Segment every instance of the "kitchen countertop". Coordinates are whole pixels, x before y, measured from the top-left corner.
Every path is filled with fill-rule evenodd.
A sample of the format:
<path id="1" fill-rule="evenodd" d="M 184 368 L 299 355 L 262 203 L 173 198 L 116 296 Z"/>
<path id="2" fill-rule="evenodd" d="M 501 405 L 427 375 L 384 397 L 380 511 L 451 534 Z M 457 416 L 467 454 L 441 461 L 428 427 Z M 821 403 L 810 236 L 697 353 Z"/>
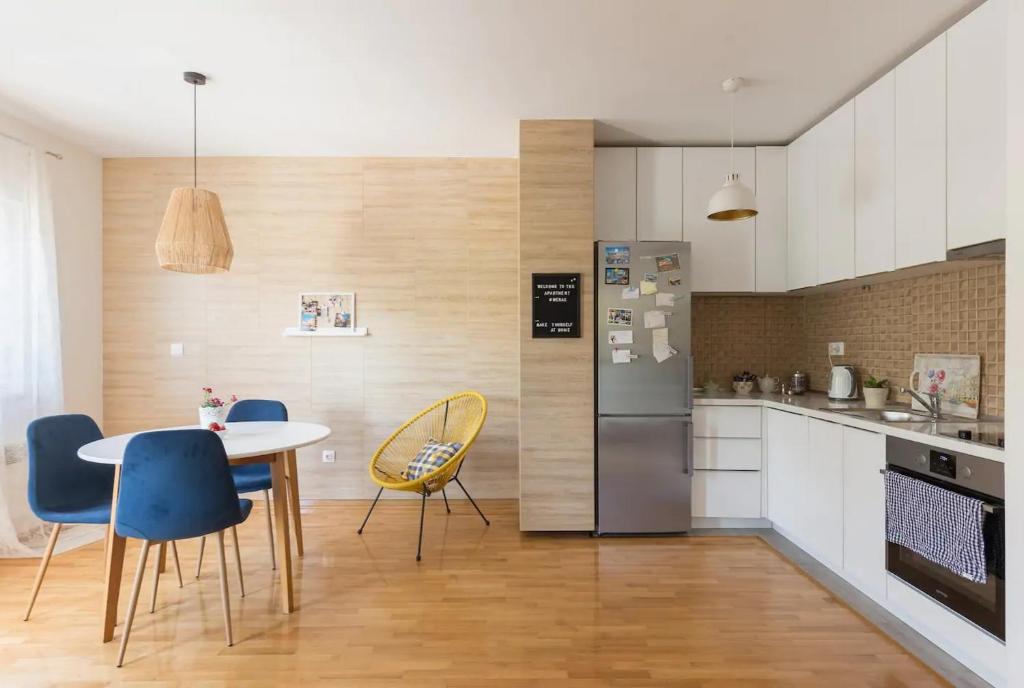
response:
<path id="1" fill-rule="evenodd" d="M 834 412 L 830 409 L 865 408 L 862 400 L 840 402 L 829 400 L 825 393 L 809 392 L 802 395 L 787 395 L 754 393 L 743 395 L 723 391 L 716 393 L 694 393 L 694 406 L 758 406 L 794 412 L 835 423 L 923 443 L 952 451 L 960 452 L 1005 463 L 1005 452 L 1001 448 L 941 435 L 942 431 L 956 435 L 957 430 L 968 429 L 978 432 L 1003 433 L 1004 422 L 995 420 L 945 419 L 939 422 L 905 423 L 889 423 Z M 889 404 L 886 408 L 908 410 L 907 405 Z"/>

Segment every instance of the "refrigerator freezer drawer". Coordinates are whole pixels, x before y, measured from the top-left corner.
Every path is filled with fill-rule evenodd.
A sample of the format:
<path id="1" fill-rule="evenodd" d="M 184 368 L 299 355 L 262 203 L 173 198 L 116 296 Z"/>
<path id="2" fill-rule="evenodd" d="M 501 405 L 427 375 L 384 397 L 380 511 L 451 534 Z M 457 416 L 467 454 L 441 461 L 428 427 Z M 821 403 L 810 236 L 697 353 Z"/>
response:
<path id="1" fill-rule="evenodd" d="M 688 416 L 668 417 L 605 417 L 598 417 L 597 460 L 598 485 L 597 532 L 604 534 L 659 533 L 679 533 L 690 529 L 692 467 L 692 425 Z"/>

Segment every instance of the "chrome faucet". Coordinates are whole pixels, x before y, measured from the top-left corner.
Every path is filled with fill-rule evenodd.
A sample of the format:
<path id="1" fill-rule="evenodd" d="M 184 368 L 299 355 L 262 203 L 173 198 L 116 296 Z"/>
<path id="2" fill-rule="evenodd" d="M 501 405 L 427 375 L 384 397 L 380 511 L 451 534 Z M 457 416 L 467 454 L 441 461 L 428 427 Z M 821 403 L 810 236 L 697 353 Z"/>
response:
<path id="1" fill-rule="evenodd" d="M 899 392 L 908 394 L 922 404 L 929 413 L 933 420 L 939 420 L 941 413 L 941 395 L 938 393 L 927 393 L 923 396 L 914 390 L 903 387 L 899 387 Z"/>

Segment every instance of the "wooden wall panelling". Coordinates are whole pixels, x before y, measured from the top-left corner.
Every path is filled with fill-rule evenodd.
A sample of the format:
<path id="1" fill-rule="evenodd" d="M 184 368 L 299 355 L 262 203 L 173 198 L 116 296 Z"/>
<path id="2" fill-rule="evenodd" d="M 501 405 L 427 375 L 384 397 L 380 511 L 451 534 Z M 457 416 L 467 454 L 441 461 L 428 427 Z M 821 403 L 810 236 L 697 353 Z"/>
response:
<path id="1" fill-rule="evenodd" d="M 517 494 L 517 377 L 516 160 L 497 159 L 212 158 L 199 160 L 200 182 L 220 194 L 236 251 L 232 270 L 225 275 L 195 276 L 159 271 L 152 246 L 170 189 L 192 183 L 190 159 L 115 159 L 104 162 L 104 249 L 105 431 L 111 433 L 194 422 L 199 387 L 208 383 L 224 394 L 282 399 L 295 419 L 325 422 L 335 431 L 325 443 L 298 452 L 304 498 L 357 498 L 376 492 L 365 471 L 369 457 L 390 431 L 430 401 L 463 388 L 479 389 L 490 401 L 489 419 L 463 474 L 475 497 L 508 497 Z M 312 288 L 356 291 L 358 325 L 371 328 L 368 338 L 320 339 L 281 337 L 281 330 L 296 323 L 298 294 Z M 169 358 L 170 342 L 185 344 L 184 358 Z M 322 464 L 320 452 L 335 449 L 336 464 Z"/>
<path id="2" fill-rule="evenodd" d="M 538 120 L 520 122 L 519 231 L 520 431 L 520 529 L 530 531 L 588 531 L 594 528 L 593 365 L 593 122 L 589 120 Z M 531 274 L 535 272 L 581 272 L 581 337 L 577 339 L 531 339 Z"/>

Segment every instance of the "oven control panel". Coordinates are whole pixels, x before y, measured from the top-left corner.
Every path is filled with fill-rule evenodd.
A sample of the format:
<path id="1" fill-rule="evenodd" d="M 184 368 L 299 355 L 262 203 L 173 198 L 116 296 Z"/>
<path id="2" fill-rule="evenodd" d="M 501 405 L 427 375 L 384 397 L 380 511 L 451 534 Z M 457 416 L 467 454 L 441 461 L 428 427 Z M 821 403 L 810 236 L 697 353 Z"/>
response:
<path id="1" fill-rule="evenodd" d="M 930 452 L 929 463 L 929 472 L 953 479 L 957 478 L 957 459 L 956 455 L 945 451 L 932 449 Z"/>

